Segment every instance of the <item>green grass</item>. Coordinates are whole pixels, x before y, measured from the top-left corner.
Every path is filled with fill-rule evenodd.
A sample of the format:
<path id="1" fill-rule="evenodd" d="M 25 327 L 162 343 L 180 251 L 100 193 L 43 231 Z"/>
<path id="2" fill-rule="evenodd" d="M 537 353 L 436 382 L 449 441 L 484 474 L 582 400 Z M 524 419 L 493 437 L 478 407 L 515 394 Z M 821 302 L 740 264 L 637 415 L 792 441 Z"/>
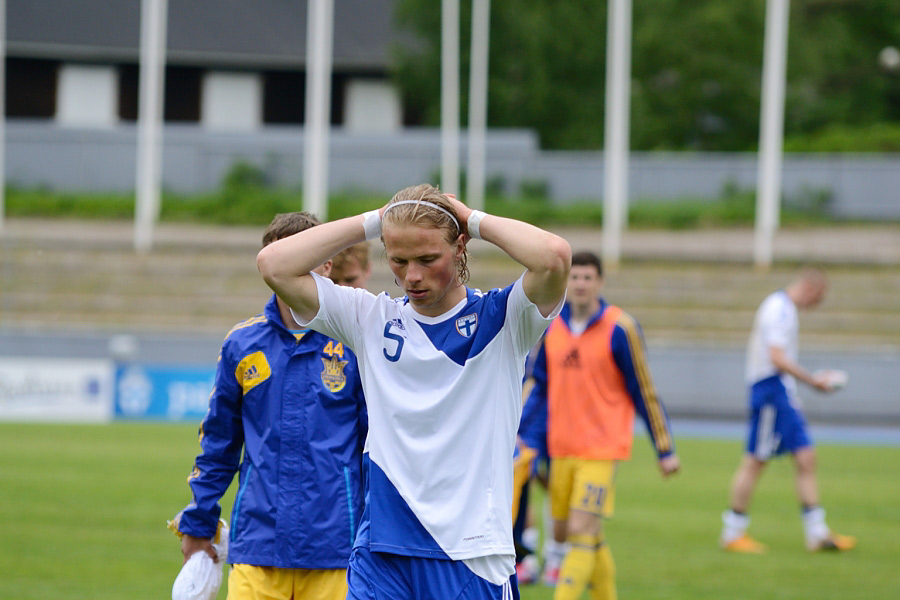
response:
<path id="1" fill-rule="evenodd" d="M 608 527 L 608 537 L 617 563 L 619 593 L 622 598 L 690 600 L 705 599 L 895 599 L 900 597 L 900 506 L 898 498 L 900 447 L 820 445 L 820 483 L 831 526 L 859 537 L 859 548 L 845 555 L 810 555 L 802 549 L 802 531 L 794 496 L 790 462 L 778 460 L 765 475 L 753 506 L 752 532 L 771 547 L 768 556 L 726 555 L 715 546 L 729 481 L 742 449 L 738 440 L 682 439 L 678 442 L 684 470 L 675 478 L 664 482 L 655 470 L 646 439 L 637 439 L 634 458 L 619 471 L 616 515 Z M 189 494 L 185 480 L 198 449 L 195 425 L 132 424 L 94 425 L 51 425 L 0 423 L 0 597 L 20 600 L 101 599 L 157 600 L 168 596 L 181 562 L 177 539 L 165 528 L 165 521 L 186 504 Z M 550 589 L 532 585 L 521 590 L 524 600 L 551 599 Z M 227 516 L 231 502 L 230 493 L 223 504 Z"/>

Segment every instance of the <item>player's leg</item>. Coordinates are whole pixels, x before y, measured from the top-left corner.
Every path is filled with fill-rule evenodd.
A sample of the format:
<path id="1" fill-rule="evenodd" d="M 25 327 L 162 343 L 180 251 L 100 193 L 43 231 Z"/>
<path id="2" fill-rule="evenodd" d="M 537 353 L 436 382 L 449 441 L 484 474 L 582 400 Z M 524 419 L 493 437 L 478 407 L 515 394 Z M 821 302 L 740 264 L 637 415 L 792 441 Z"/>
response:
<path id="1" fill-rule="evenodd" d="M 600 516 L 576 510 L 572 510 L 567 525 L 566 552 L 560 567 L 554 600 L 572 600 L 580 598 L 582 593 L 586 588 L 594 573 L 598 544 L 599 526 Z"/>
<path id="2" fill-rule="evenodd" d="M 547 585 L 556 585 L 559 577 L 559 571 L 567 550 L 566 539 L 572 489 L 577 460 L 568 458 L 553 458 L 550 463 L 547 498 L 550 508 L 550 516 L 552 520 L 552 534 L 545 536 L 544 552 L 544 567 L 542 577 L 542 582 Z"/>
<path id="3" fill-rule="evenodd" d="M 595 562 L 595 568 L 591 583 L 591 600 L 617 600 L 616 577 L 615 565 L 609 544 L 603 539 L 600 539 Z"/>
<path id="4" fill-rule="evenodd" d="M 529 503 L 530 479 L 533 469 L 533 465 L 537 452 L 531 448 L 523 447 L 517 447 L 514 455 L 513 474 L 513 501 L 512 506 L 513 528 L 513 538 L 516 555 L 516 573 L 519 584 L 528 584 L 536 582 L 540 574 L 540 568 L 538 559 L 534 552 L 535 546 L 525 540 L 525 533 L 529 512 Z"/>
<path id="5" fill-rule="evenodd" d="M 817 457 L 814 448 L 811 444 L 802 446 L 793 452 L 795 468 L 797 493 L 801 506 L 806 548 L 811 551 L 830 550 L 849 550 L 855 546 L 856 541 L 853 537 L 835 533 L 831 531 L 826 522 L 824 508 L 820 505 L 816 473 Z"/>
<path id="6" fill-rule="evenodd" d="M 819 505 L 819 497 L 816 470 L 817 459 L 815 450 L 812 446 L 808 446 L 795 451 L 793 454 L 795 469 L 795 479 L 797 496 L 802 506 L 807 507 L 813 507 Z"/>
<path id="7" fill-rule="evenodd" d="M 755 488 L 770 458 L 774 456 L 780 442 L 775 426 L 776 418 L 776 407 L 771 401 L 771 386 L 754 385 L 750 392 L 751 409 L 748 422 L 749 426 L 744 455 L 732 479 L 730 491 L 729 507 L 722 515 L 723 526 L 719 542 L 723 549 L 733 552 L 761 554 L 766 551 L 766 546 L 746 534 L 750 521 L 748 511 Z"/>
<path id="8" fill-rule="evenodd" d="M 606 522 L 613 516 L 615 505 L 615 483 L 613 474 L 602 510 L 602 518 L 599 522 L 594 570 L 591 581 L 591 600 L 616 600 L 617 596 L 616 581 L 616 570 L 610 546 L 606 537 Z"/>
<path id="9" fill-rule="evenodd" d="M 577 600 L 595 576 L 604 510 L 614 478 L 615 468 L 615 461 L 588 461 L 582 460 L 576 469 L 570 499 L 570 511 L 567 526 L 567 552 L 560 569 L 559 579 L 554 597 L 555 600 Z M 603 586 L 608 589 L 609 585 Z"/>
<path id="10" fill-rule="evenodd" d="M 754 490 L 767 464 L 752 454 L 745 454 L 733 478 L 731 488 L 729 509 L 724 512 L 722 517 L 723 526 L 720 538 L 720 546 L 729 551 L 747 553 L 765 553 L 765 546 L 748 535 L 747 531 L 750 521 L 748 511 Z"/>
<path id="11" fill-rule="evenodd" d="M 733 477 L 730 496 L 730 508 L 734 511 L 742 514 L 748 511 L 756 486 L 768 462 L 762 460 L 751 454 L 745 454 L 742 459 Z"/>

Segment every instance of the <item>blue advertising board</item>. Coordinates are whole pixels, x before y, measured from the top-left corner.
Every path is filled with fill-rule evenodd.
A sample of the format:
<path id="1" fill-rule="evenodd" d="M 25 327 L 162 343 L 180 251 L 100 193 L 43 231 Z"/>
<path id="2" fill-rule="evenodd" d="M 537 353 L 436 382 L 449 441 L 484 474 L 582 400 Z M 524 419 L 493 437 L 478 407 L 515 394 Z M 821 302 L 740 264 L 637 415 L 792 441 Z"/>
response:
<path id="1" fill-rule="evenodd" d="M 117 366 L 115 372 L 115 400 L 114 413 L 116 419 L 143 419 L 200 422 L 207 412 L 210 394 L 214 384 L 215 366 L 199 366 L 193 367 L 158 365 L 129 364 Z"/>

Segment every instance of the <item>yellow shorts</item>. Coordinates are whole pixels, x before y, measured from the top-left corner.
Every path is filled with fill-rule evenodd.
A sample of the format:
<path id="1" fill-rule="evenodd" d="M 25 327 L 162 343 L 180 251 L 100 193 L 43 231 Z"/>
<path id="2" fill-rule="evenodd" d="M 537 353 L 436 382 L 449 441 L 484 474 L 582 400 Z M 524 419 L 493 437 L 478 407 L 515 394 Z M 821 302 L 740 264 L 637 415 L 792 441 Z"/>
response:
<path id="1" fill-rule="evenodd" d="M 557 520 L 567 520 L 570 511 L 574 510 L 586 512 L 605 517 L 611 517 L 614 511 L 615 497 L 615 477 L 618 461 L 612 460 L 593 460 L 565 457 L 551 459 L 549 481 L 552 517 Z"/>
<path id="2" fill-rule="evenodd" d="M 348 591 L 346 569 L 321 570 L 263 567 L 244 564 L 236 564 L 231 567 L 228 579 L 228 600 L 287 600 L 302 598 L 312 600 L 345 600 Z"/>

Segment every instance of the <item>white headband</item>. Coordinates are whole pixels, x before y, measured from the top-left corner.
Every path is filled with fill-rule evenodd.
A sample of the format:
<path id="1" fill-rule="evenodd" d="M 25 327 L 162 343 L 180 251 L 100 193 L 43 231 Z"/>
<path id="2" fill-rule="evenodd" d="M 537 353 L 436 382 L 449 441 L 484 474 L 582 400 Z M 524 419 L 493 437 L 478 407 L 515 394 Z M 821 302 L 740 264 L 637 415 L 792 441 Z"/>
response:
<path id="1" fill-rule="evenodd" d="M 444 213 L 449 216 L 456 226 L 459 233 L 461 233 L 461 228 L 455 216 L 450 212 L 444 208 L 436 204 L 427 201 L 407 200 L 404 200 L 396 202 L 390 204 L 386 207 L 382 216 L 388 212 L 392 208 L 401 205 L 408 204 L 425 205 L 436 209 Z"/>

